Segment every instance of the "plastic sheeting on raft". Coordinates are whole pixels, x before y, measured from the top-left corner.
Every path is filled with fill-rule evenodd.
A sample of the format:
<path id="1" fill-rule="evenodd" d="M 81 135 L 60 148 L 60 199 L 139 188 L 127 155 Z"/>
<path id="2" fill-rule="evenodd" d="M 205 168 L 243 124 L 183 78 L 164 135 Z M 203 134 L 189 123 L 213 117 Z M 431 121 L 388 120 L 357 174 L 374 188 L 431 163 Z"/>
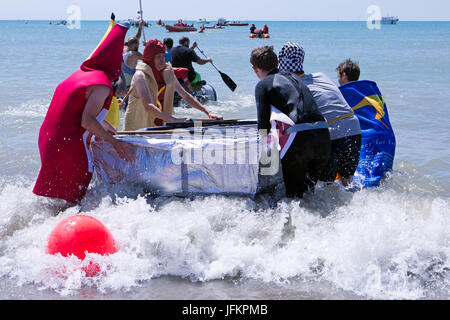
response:
<path id="1" fill-rule="evenodd" d="M 265 150 L 261 147 L 259 134 L 255 125 L 248 126 L 191 128 L 187 130 L 176 130 L 171 134 L 149 134 L 121 135 L 116 137 L 122 140 L 133 144 L 136 149 L 136 162 L 129 163 L 119 158 L 115 150 L 109 143 L 97 138 L 92 140 L 91 147 L 95 174 L 94 181 L 98 183 L 126 183 L 142 185 L 149 192 L 161 195 L 218 194 L 229 194 L 254 196 L 273 187 L 282 181 L 281 167 L 278 156 L 274 156 L 274 160 L 260 160 L 261 156 Z"/>

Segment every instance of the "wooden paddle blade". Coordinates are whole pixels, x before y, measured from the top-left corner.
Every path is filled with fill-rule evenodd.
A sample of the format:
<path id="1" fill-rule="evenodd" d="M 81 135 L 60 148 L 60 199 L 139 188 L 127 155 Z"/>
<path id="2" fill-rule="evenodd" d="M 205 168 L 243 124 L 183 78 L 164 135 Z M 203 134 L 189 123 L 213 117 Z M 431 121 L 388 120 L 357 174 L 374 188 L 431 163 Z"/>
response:
<path id="1" fill-rule="evenodd" d="M 233 80 L 227 75 L 220 71 L 219 70 L 220 76 L 221 74 L 222 79 L 225 83 L 230 89 L 232 91 L 234 91 L 235 90 L 237 86 Z"/>

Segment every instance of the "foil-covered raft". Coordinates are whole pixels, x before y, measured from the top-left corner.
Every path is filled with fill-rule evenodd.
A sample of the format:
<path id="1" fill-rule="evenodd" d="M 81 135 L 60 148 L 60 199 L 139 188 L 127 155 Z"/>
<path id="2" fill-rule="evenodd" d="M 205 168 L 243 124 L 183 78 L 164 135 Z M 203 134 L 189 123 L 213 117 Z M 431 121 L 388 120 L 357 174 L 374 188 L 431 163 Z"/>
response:
<path id="1" fill-rule="evenodd" d="M 133 164 L 121 159 L 111 145 L 103 140 L 96 138 L 91 142 L 91 148 L 94 170 L 94 182 L 99 183 L 126 183 L 141 185 L 148 192 L 165 196 L 174 195 L 185 196 L 193 194 L 221 194 L 254 196 L 260 193 L 271 189 L 282 181 L 280 161 L 277 152 L 267 152 L 261 143 L 261 138 L 255 125 L 217 126 L 175 130 L 171 133 L 141 133 L 133 135 L 117 135 L 119 139 L 133 144 L 135 148 L 136 160 Z"/>

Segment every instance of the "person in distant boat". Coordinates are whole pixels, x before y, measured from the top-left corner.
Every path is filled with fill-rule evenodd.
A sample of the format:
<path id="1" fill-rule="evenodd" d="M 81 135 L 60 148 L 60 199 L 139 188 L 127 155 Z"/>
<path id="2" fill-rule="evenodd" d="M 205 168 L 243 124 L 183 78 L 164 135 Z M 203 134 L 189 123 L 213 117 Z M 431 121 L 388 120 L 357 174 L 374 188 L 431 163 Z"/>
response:
<path id="1" fill-rule="evenodd" d="M 177 78 L 187 77 L 187 69 L 183 68 L 174 68 L 169 64 L 165 62 L 165 47 L 163 43 L 157 39 L 153 39 L 148 42 L 143 54 L 143 62 L 139 62 L 136 68 L 136 72 L 132 79 L 128 106 L 125 114 L 124 123 L 124 131 L 131 131 L 157 125 L 162 125 L 166 122 L 181 122 L 187 119 L 173 117 L 173 104 L 175 91 L 181 96 L 188 105 L 205 113 L 211 119 L 222 119 L 222 117 L 214 114 L 206 108 L 181 86 Z"/>
<path id="2" fill-rule="evenodd" d="M 112 16 L 109 30 L 104 39 L 78 70 L 71 75 L 57 86 L 43 123 L 39 132 L 39 148 L 41 159 L 41 168 L 32 193 L 42 196 L 61 199 L 71 203 L 78 203 L 84 196 L 92 177 L 93 165 L 89 148 L 93 135 L 110 143 L 120 157 L 128 162 L 132 162 L 136 159 L 133 146 L 112 136 L 115 131 L 107 122 L 103 121 L 110 107 L 113 94 L 112 83 L 119 77 L 121 69 L 123 44 L 125 36 L 129 27 L 129 23 L 119 23 L 115 24 Z"/>
<path id="3" fill-rule="evenodd" d="M 139 51 L 139 45 L 142 32 L 142 29 L 144 25 L 144 21 L 139 22 L 139 27 L 136 36 L 130 37 L 125 44 L 123 56 L 122 73 L 125 78 L 125 84 L 128 89 L 133 75 L 138 61 L 142 59 L 142 55 Z"/>
<path id="4" fill-rule="evenodd" d="M 321 176 L 320 180 L 327 182 L 334 182 L 337 176 L 345 187 L 350 185 L 359 162 L 361 146 L 361 131 L 359 121 L 337 87 L 324 73 L 304 74 L 303 64 L 305 52 L 303 48 L 297 43 L 289 42 L 284 45 L 279 53 L 280 70 L 294 73 L 300 77 L 302 82 L 307 85 L 312 94 L 317 105 L 328 123 L 331 140 L 331 152 L 329 161 L 326 168 Z"/>
<path id="5" fill-rule="evenodd" d="M 250 61 L 255 73 L 260 80 L 255 89 L 255 95 L 257 110 L 258 129 L 262 131 L 263 137 L 270 133 L 276 143 L 280 153 L 283 177 L 287 197 L 297 197 L 302 198 L 304 193 L 309 190 L 313 191 L 314 187 L 327 163 L 331 145 L 328 126 L 311 93 L 298 76 L 293 73 L 279 72 L 277 56 L 273 51 L 273 46 L 265 46 L 254 49 L 251 53 Z"/>
<path id="6" fill-rule="evenodd" d="M 253 34 L 255 32 L 256 28 L 255 24 L 252 24 L 250 28 L 250 34 Z"/>
<path id="7" fill-rule="evenodd" d="M 269 33 L 269 29 L 267 25 L 268 24 L 264 24 L 263 30 L 263 34 L 268 34 Z"/>
<path id="8" fill-rule="evenodd" d="M 258 28 L 254 30 L 254 35 L 255 33 L 258 38 L 262 38 L 263 33 L 263 29 L 262 28 Z"/>
<path id="9" fill-rule="evenodd" d="M 387 107 L 383 97 L 375 82 L 364 80 L 359 80 L 360 74 L 360 69 L 358 64 L 350 59 L 347 59 L 336 67 L 338 81 L 341 86 L 339 88 L 344 97 L 357 116 L 360 122 L 362 139 L 362 148 L 358 165 L 357 170 L 356 180 L 366 187 L 378 186 L 381 180 L 388 171 L 392 170 L 395 153 L 396 141 L 394 132 L 390 123 Z"/>
<path id="10" fill-rule="evenodd" d="M 194 42 L 192 47 L 189 47 L 190 43 L 190 38 L 184 36 L 179 39 L 179 45 L 171 49 L 172 65 L 174 67 L 186 68 L 189 70 L 188 77 L 189 81 L 193 84 L 197 82 L 201 81 L 201 77 L 195 70 L 192 64 L 194 62 L 200 65 L 203 65 L 209 62 L 213 62 L 211 58 L 203 59 L 196 54 L 194 50 L 196 46 L 196 42 Z"/>
<path id="11" fill-rule="evenodd" d="M 164 39 L 163 42 L 166 47 L 166 53 L 165 51 L 166 59 L 166 63 L 172 63 L 171 54 L 171 50 L 173 47 L 173 39 L 169 37 Z"/>

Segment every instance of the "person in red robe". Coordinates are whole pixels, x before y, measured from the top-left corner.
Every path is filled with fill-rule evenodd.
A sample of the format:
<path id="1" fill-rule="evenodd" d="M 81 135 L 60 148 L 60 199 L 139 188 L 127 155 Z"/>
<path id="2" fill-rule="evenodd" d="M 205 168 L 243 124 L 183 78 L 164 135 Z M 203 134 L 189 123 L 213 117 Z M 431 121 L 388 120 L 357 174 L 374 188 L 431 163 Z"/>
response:
<path id="1" fill-rule="evenodd" d="M 117 139 L 111 135 L 116 133 L 115 129 L 103 120 L 107 113 L 110 106 L 113 93 L 112 83 L 117 80 L 121 73 L 122 55 L 125 36 L 129 27 L 126 23 L 120 23 L 114 24 L 114 14 L 111 18 L 110 26 L 102 41 L 80 68 L 57 86 L 45 118 L 39 133 L 39 146 L 41 161 L 41 168 L 33 190 L 36 195 L 62 199 L 72 203 L 78 203 L 84 196 L 91 180 L 93 169 L 89 147 L 90 141 L 94 135 L 110 143 L 115 149 L 119 157 L 127 161 L 135 161 L 135 155 L 132 145 Z"/>

